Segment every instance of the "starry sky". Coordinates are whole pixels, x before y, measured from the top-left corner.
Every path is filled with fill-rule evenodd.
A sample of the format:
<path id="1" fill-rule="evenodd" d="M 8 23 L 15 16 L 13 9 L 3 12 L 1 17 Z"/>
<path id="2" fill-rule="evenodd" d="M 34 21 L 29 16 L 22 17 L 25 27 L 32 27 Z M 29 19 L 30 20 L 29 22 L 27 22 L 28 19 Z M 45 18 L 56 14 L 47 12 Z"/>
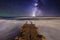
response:
<path id="1" fill-rule="evenodd" d="M 34 6 L 35 0 L 0 0 L 0 16 L 31 16 L 32 14 L 32 13 Z M 38 2 L 37 9 L 42 12 L 38 15 L 36 16 L 40 16 L 41 13 L 43 17 L 44 16 L 60 16 L 60 0 L 36 0 L 38 1 L 37 4 Z M 37 14 L 38 14 L 38 13 L 37 12 Z"/>

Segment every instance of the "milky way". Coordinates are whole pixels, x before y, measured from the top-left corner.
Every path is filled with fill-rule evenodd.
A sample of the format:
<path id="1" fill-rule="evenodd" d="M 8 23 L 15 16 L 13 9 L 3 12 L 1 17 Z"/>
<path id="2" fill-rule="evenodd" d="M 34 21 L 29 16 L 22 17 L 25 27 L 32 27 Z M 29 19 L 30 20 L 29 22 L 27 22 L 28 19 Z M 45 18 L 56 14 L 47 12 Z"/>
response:
<path id="1" fill-rule="evenodd" d="M 0 16 L 42 16 L 40 15 L 45 16 L 60 16 L 60 0 L 0 0 Z M 34 1 L 34 2 L 33 3 L 33 1 Z M 37 3 L 37 1 L 38 1 L 38 2 Z M 33 7 L 32 8 L 32 6 L 33 6 Z M 37 10 L 37 8 L 38 8 L 38 9 Z M 33 11 L 33 12 L 32 13 L 32 11 Z M 37 14 L 37 12 L 38 12 L 38 13 Z"/>
<path id="2" fill-rule="evenodd" d="M 32 16 L 40 16 L 38 15 L 42 16 L 42 13 L 40 9 L 38 9 L 38 4 L 39 6 L 38 0 L 34 0 L 35 2 L 34 3 L 34 7 L 32 12 Z"/>

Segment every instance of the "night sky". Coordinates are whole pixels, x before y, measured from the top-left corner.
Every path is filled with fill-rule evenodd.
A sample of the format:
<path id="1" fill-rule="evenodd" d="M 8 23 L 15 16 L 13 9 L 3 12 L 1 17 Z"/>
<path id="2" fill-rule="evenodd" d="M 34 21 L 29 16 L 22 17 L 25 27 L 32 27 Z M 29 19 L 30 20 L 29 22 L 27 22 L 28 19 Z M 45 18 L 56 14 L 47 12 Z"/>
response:
<path id="1" fill-rule="evenodd" d="M 0 0 L 0 16 L 32 16 L 33 9 L 34 7 L 35 0 Z M 37 4 L 38 2 L 37 9 L 42 12 L 38 14 L 37 12 L 38 15 L 36 16 L 41 16 L 42 13 L 42 16 L 60 16 L 60 0 L 36 0 L 38 1 Z"/>

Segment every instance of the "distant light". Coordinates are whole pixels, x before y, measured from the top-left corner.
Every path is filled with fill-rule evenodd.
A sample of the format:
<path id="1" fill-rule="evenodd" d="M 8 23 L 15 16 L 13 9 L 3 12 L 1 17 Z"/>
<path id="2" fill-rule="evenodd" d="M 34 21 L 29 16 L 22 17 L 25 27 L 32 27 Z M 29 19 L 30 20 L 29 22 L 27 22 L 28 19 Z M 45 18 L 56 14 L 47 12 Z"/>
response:
<path id="1" fill-rule="evenodd" d="M 36 16 L 34 11 L 32 15 L 34 18 Z"/>
<path id="2" fill-rule="evenodd" d="M 32 13 L 32 16 L 35 17 L 36 15 L 37 7 L 35 7 Z"/>

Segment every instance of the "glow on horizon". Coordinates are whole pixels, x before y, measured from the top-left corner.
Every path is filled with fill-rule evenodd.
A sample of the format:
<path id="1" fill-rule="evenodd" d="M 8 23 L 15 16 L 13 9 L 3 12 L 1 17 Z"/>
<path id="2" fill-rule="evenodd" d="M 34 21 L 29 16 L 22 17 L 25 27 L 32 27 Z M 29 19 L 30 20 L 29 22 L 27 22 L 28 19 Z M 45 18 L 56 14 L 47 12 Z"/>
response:
<path id="1" fill-rule="evenodd" d="M 38 7 L 34 7 L 32 15 L 33 16 L 35 17 L 36 16 L 37 8 Z"/>
<path id="2" fill-rule="evenodd" d="M 34 11 L 32 15 L 34 18 L 36 16 Z"/>

